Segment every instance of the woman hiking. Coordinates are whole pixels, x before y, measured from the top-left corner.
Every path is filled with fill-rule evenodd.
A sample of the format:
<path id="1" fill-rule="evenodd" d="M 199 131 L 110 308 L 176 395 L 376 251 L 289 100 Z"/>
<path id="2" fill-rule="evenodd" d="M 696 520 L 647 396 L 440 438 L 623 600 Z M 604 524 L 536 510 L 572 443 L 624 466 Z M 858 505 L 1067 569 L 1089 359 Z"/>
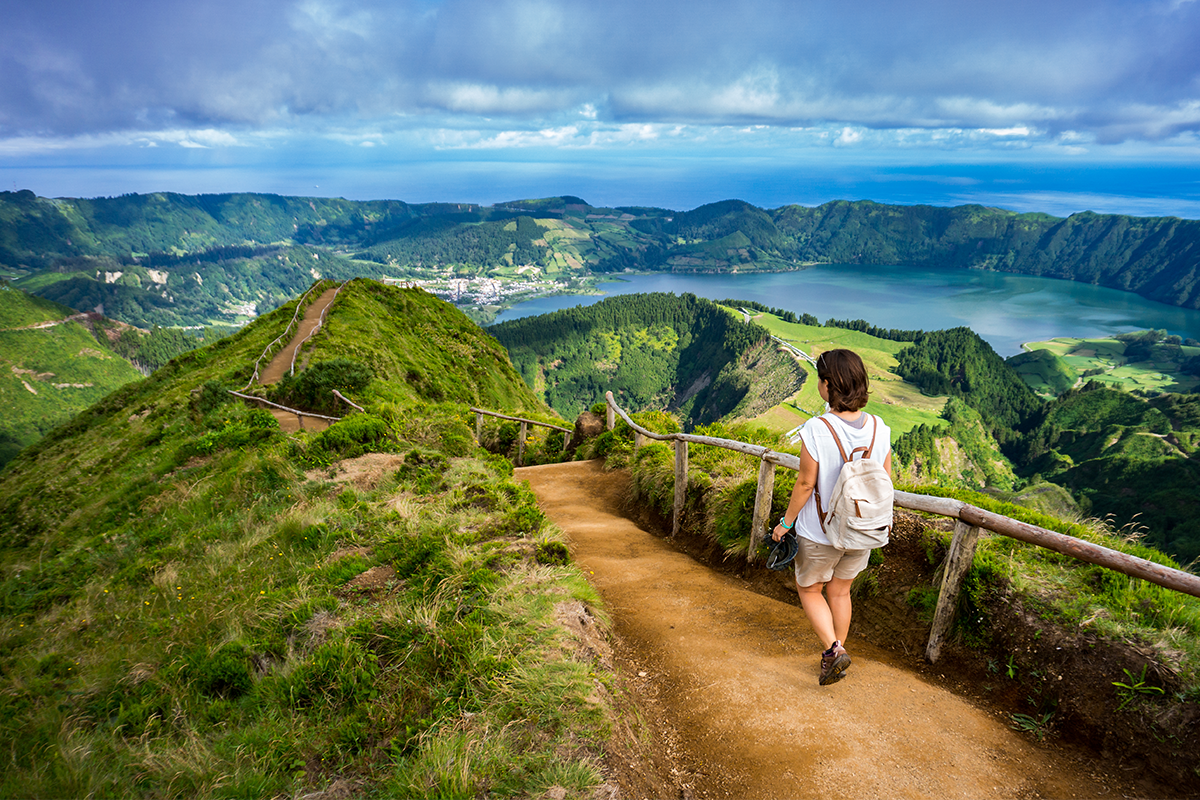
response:
<path id="1" fill-rule="evenodd" d="M 828 405 L 827 413 L 809 420 L 800 431 L 802 446 L 798 476 L 787 508 L 771 535 L 776 542 L 794 528 L 800 548 L 794 562 L 796 585 L 805 615 L 826 649 L 821 658 L 819 685 L 825 686 L 841 679 L 852 661 L 844 646 L 852 615 L 850 591 L 853 580 L 867 565 L 871 549 L 839 549 L 831 544 L 824 531 L 823 518 L 828 509 L 821 499 L 830 497 L 844 462 L 843 452 L 852 454 L 859 448 L 891 474 L 890 429 L 877 417 L 861 411 L 868 401 L 869 379 L 861 357 L 846 348 L 823 352 L 817 360 L 818 392 Z"/>

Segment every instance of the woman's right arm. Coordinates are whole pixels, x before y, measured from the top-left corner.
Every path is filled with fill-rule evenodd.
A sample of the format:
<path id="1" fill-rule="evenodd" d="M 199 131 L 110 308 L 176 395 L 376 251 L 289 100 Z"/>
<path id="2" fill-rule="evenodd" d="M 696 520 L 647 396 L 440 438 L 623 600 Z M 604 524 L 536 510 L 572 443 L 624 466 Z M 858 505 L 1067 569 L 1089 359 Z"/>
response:
<path id="1" fill-rule="evenodd" d="M 815 488 L 820 465 L 809 453 L 806 446 L 802 445 L 800 456 L 800 467 L 788 506 L 783 515 L 783 522 L 789 523 L 787 528 L 781 523 L 776 525 L 772 533 L 772 539 L 779 542 L 785 533 L 793 528 L 801 510 L 807 502 Z"/>

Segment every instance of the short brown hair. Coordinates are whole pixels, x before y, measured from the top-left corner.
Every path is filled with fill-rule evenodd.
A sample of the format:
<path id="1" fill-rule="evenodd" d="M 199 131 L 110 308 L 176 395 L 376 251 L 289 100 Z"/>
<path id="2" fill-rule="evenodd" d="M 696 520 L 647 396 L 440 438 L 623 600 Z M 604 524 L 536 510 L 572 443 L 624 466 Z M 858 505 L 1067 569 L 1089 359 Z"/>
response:
<path id="1" fill-rule="evenodd" d="M 827 382 L 828 403 L 832 411 L 857 411 L 867 404 L 869 396 L 869 380 L 865 366 L 861 358 L 849 349 L 834 349 L 822 353 L 817 360 L 817 370 L 818 378 Z"/>

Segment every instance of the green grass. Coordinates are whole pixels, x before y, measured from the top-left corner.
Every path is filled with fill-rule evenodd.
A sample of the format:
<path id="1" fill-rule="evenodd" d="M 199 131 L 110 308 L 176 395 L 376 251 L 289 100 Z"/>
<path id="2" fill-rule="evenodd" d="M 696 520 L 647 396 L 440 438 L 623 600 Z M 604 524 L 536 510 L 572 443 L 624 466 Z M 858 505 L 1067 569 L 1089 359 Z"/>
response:
<path id="1" fill-rule="evenodd" d="M 61 319 L 76 313 L 73 309 L 10 287 L 6 284 L 0 284 L 0 330 L 24 326 L 49 321 Z"/>
<path id="2" fill-rule="evenodd" d="M 766 313 L 756 313 L 752 320 L 768 329 L 771 333 L 815 357 L 824 351 L 839 348 L 852 349 L 862 357 L 871 381 L 872 398 L 865 410 L 881 416 L 897 437 L 920 424 L 935 425 L 941 421 L 941 412 L 947 398 L 924 396 L 916 386 L 905 381 L 891 371 L 898 364 L 894 355 L 909 344 L 882 339 L 858 331 L 788 323 Z M 810 377 L 799 392 L 782 405 L 794 416 L 782 417 L 775 415 L 754 420 L 775 429 L 774 420 L 784 423 L 796 419 L 792 427 L 802 423 L 812 413 L 820 414 L 825 404 L 819 395 L 814 367 L 805 365 Z"/>
<path id="3" fill-rule="evenodd" d="M 0 422 L 0 468 L 21 449 L 35 442 L 49 431 L 118 388 L 143 377 L 132 365 L 112 352 L 106 341 L 98 341 L 78 322 L 73 321 L 44 328 L 11 329 L 46 321 L 59 320 L 73 313 L 71 309 L 11 289 L 0 291 L 0 328 L 10 328 L 0 331 L 0 405 L 5 412 Z"/>
<path id="4" fill-rule="evenodd" d="M 603 617 L 597 596 L 564 554 L 561 532 L 546 523 L 527 488 L 513 481 L 510 461 L 483 451 L 473 442 L 473 417 L 464 401 L 390 400 L 415 394 L 404 373 L 383 371 L 362 398 L 368 409 L 318 434 L 284 435 L 269 416 L 228 399 L 219 387 L 243 382 L 254 359 L 292 316 L 287 306 L 230 338 L 181 357 L 151 377 L 120 389 L 19 456 L 0 477 L 0 796 L 61 797 L 146 795 L 201 798 L 300 795 L 346 780 L 383 796 L 535 796 L 556 785 L 581 798 L 600 782 L 598 758 L 608 730 L 606 702 L 613 677 L 554 621 L 562 606 Z M 344 485 L 331 481 L 331 463 L 365 444 L 394 458 L 371 484 Z M 421 335 L 453 338 L 457 326 L 435 327 L 426 308 Z M 339 351 L 339 338 L 326 337 L 315 353 Z M 514 372 L 511 397 L 527 396 Z"/>
<path id="5" fill-rule="evenodd" d="M 1200 347 L 1184 346 L 1179 347 L 1180 359 L 1157 362 L 1145 361 L 1130 363 L 1125 358 L 1125 343 L 1111 338 L 1086 339 L 1062 337 L 1042 342 L 1031 342 L 1024 345 L 1027 351 L 1044 349 L 1060 357 L 1064 363 L 1080 375 L 1082 381 L 1095 380 L 1128 390 L 1136 389 L 1154 393 L 1163 392 L 1188 393 L 1200 386 L 1200 378 L 1182 373 L 1178 370 L 1183 360 L 1200 354 Z M 1023 374 L 1022 375 L 1036 391 L 1040 388 Z M 1099 370 L 1096 374 L 1084 376 L 1084 372 Z"/>

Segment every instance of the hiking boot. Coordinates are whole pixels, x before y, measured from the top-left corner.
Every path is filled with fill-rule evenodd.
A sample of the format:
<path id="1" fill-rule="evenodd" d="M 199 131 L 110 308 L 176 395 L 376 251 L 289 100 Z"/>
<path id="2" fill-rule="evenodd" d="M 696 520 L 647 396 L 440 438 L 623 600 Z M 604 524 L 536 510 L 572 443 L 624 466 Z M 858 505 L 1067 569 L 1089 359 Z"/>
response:
<path id="1" fill-rule="evenodd" d="M 822 653 L 819 684 L 823 686 L 831 684 L 840 680 L 851 663 L 851 658 L 840 642 L 835 641 L 829 650 Z"/>

